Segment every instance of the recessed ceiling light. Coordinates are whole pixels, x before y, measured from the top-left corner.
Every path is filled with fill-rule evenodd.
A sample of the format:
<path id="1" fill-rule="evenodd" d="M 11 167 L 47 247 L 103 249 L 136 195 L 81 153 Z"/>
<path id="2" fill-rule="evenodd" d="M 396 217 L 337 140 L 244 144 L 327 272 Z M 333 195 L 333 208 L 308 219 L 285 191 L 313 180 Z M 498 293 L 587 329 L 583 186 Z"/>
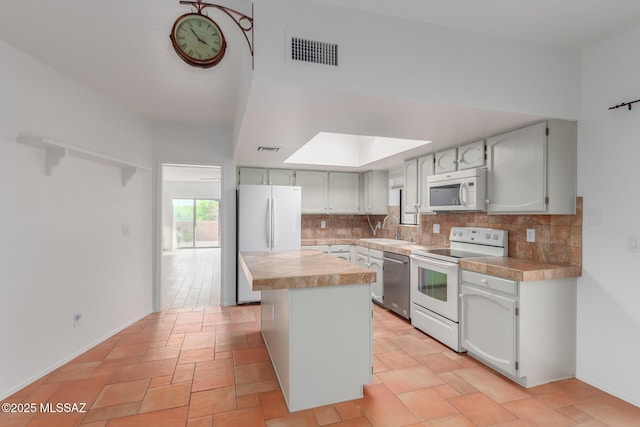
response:
<path id="1" fill-rule="evenodd" d="M 359 167 L 422 146 L 432 141 L 393 138 L 320 132 L 292 155 L 283 162 L 288 163 L 334 166 Z"/>

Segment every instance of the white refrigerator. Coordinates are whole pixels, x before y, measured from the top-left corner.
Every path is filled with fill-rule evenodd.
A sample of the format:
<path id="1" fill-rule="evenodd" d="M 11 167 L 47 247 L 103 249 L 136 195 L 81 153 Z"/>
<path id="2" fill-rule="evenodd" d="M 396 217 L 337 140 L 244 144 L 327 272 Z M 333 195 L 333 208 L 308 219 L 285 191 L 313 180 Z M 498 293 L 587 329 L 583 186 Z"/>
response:
<path id="1" fill-rule="evenodd" d="M 237 217 L 237 236 L 238 252 L 300 249 L 301 237 L 301 188 L 293 186 L 247 185 L 239 185 L 238 192 Z M 261 292 L 253 291 L 239 262 L 238 261 L 237 282 L 237 301 L 239 304 L 261 301 Z"/>

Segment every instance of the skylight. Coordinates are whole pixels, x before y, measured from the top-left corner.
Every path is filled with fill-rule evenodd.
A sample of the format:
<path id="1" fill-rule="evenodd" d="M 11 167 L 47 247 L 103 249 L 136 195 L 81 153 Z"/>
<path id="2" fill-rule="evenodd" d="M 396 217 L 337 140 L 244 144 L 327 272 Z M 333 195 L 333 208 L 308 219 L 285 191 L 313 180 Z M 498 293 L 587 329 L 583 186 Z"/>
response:
<path id="1" fill-rule="evenodd" d="M 353 135 L 324 132 L 320 132 L 313 138 L 283 162 L 289 163 L 332 166 L 361 167 L 368 164 L 429 143 L 432 141 L 403 139 L 374 136 Z"/>

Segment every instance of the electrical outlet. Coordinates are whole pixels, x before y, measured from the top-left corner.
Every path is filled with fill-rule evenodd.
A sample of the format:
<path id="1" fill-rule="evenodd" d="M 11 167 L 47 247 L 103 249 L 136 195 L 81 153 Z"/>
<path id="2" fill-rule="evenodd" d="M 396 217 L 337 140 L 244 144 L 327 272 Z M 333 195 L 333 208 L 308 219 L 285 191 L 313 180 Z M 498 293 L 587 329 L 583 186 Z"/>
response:
<path id="1" fill-rule="evenodd" d="M 380 229 L 382 228 L 382 224 L 380 220 L 379 222 L 378 220 L 377 227 L 375 228 Z"/>
<path id="2" fill-rule="evenodd" d="M 80 313 L 75 313 L 73 316 L 73 326 L 76 327 L 80 326 L 80 321 L 82 317 L 82 314 Z"/>
<path id="3" fill-rule="evenodd" d="M 640 252 L 640 235 L 627 235 L 627 251 L 630 252 Z"/>
<path id="4" fill-rule="evenodd" d="M 123 224 L 121 230 L 122 236 L 128 236 L 130 235 L 129 226 L 128 224 Z"/>
<path id="5" fill-rule="evenodd" d="M 440 224 L 433 224 L 433 233 L 438 234 L 440 233 Z"/>
<path id="6" fill-rule="evenodd" d="M 326 227 L 326 222 L 325 220 L 321 220 L 320 223 L 320 227 L 321 229 L 325 229 Z"/>
<path id="7" fill-rule="evenodd" d="M 527 229 L 526 236 L 526 241 L 529 242 L 534 242 L 536 241 L 535 234 L 535 229 Z"/>

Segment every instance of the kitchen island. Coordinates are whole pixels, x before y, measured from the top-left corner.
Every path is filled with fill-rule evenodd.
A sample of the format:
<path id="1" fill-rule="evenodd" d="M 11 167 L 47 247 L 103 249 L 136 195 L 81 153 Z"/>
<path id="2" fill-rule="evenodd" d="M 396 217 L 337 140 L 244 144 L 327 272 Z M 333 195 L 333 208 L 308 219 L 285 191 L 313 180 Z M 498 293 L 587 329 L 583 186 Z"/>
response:
<path id="1" fill-rule="evenodd" d="M 375 278 L 375 272 L 315 250 L 290 250 L 291 251 L 244 252 L 240 253 L 240 263 L 253 290 L 262 291 L 261 314 L 261 331 L 287 404 L 289 411 L 296 411 L 363 397 L 363 385 L 372 382 L 372 304 L 370 296 L 370 284 Z"/>

